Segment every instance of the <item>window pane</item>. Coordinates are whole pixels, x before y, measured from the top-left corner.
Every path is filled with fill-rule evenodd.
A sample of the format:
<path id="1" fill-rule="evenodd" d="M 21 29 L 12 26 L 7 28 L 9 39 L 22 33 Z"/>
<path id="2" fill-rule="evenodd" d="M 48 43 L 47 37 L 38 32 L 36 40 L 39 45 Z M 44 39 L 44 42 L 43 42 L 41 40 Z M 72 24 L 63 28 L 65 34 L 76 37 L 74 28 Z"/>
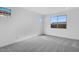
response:
<path id="1" fill-rule="evenodd" d="M 51 23 L 57 22 L 57 16 L 52 16 L 51 19 Z"/>
<path id="2" fill-rule="evenodd" d="M 58 22 L 66 22 L 67 18 L 66 20 L 67 16 L 58 16 Z"/>
<path id="3" fill-rule="evenodd" d="M 50 19 L 51 24 L 51 28 L 66 28 L 67 24 L 67 16 L 51 16 Z"/>
<path id="4" fill-rule="evenodd" d="M 51 22 L 51 28 L 57 28 L 57 20 L 58 22 L 57 17 L 59 16 L 52 16 L 50 20 Z"/>
<path id="5" fill-rule="evenodd" d="M 58 28 L 66 28 L 67 18 L 67 16 L 58 16 Z"/>

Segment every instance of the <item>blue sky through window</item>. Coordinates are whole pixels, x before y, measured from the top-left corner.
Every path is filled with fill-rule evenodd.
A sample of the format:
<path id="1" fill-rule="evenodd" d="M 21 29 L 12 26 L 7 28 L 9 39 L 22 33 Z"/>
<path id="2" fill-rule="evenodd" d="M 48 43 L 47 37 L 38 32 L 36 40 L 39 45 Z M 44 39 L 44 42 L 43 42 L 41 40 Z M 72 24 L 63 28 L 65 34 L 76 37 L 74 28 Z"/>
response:
<path id="1" fill-rule="evenodd" d="M 57 19 L 57 16 L 52 16 L 51 19 L 51 23 L 59 21 Z"/>
<path id="2" fill-rule="evenodd" d="M 51 19 L 51 23 L 58 22 L 67 22 L 67 16 L 52 16 Z"/>
<path id="3" fill-rule="evenodd" d="M 58 22 L 66 22 L 67 20 L 67 16 L 58 16 Z"/>

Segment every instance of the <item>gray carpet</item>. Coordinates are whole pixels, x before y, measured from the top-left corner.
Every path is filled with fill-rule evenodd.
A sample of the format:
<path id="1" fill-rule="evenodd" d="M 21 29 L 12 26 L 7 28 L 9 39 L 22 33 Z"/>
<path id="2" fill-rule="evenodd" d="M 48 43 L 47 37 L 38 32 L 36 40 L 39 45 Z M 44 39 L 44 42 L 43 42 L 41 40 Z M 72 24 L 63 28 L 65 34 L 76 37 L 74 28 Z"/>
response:
<path id="1" fill-rule="evenodd" d="M 0 52 L 79 52 L 79 41 L 77 40 L 69 39 L 57 37 L 45 35 L 41 35 L 43 36 L 39 36 L 28 39 L 24 40 L 24 41 L 13 44 L 0 48 Z"/>

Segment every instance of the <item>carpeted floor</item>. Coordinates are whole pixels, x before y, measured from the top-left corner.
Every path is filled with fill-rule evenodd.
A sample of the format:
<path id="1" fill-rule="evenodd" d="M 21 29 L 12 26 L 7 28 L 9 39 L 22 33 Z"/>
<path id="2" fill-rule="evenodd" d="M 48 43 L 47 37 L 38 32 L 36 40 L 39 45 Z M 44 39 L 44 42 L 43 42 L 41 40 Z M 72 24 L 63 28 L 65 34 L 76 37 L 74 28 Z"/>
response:
<path id="1" fill-rule="evenodd" d="M 39 36 L 28 39 L 24 40 L 24 41 L 13 44 L 0 48 L 0 52 L 79 52 L 79 41 L 77 40 L 69 39 L 57 37 L 45 35 L 41 35 L 43 36 Z"/>

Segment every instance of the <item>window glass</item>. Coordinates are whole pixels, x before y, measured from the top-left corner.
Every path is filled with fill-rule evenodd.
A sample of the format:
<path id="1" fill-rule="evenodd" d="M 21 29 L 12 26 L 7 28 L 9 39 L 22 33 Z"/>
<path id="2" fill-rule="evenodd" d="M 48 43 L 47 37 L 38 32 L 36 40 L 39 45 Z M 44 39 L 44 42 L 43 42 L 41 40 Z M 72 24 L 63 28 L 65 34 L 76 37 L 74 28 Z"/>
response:
<path id="1" fill-rule="evenodd" d="M 66 28 L 67 26 L 67 16 L 52 16 L 51 19 L 51 28 Z"/>

